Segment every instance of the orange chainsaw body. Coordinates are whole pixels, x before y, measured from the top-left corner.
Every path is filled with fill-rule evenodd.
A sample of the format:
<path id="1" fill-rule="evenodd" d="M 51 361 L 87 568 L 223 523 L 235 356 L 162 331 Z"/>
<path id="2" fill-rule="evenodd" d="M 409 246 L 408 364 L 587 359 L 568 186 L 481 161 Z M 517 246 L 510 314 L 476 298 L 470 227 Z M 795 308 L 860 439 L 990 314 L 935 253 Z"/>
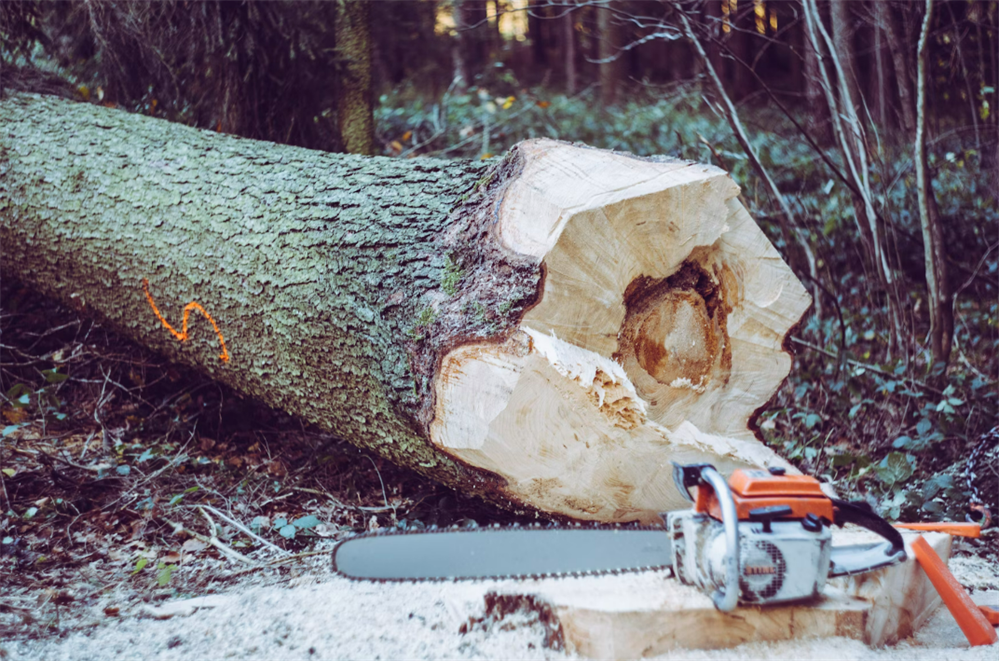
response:
<path id="1" fill-rule="evenodd" d="M 792 511 L 780 518 L 793 519 L 803 519 L 810 513 L 824 520 L 827 525 L 834 520 L 833 502 L 821 490 L 819 481 L 813 477 L 798 475 L 775 475 L 766 470 L 739 469 L 733 472 L 728 481 L 739 520 L 751 520 L 750 511 L 787 505 Z M 698 488 L 694 511 L 707 514 L 717 520 L 722 521 L 721 507 L 714 490 L 708 487 Z"/>

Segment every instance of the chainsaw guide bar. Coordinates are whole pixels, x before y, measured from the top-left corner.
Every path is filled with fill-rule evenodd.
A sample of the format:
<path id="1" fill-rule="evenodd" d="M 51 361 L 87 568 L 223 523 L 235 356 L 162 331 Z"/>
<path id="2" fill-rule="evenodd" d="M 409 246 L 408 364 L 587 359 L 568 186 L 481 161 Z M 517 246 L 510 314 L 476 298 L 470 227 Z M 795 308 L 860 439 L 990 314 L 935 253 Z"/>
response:
<path id="1" fill-rule="evenodd" d="M 661 526 L 619 525 L 596 525 L 574 527 L 500 526 L 472 529 L 453 528 L 412 530 L 395 530 L 366 533 L 344 539 L 333 549 L 333 565 L 336 573 L 353 580 L 388 582 L 438 582 L 442 581 L 528 579 L 608 575 L 671 569 L 672 559 L 671 541 Z"/>

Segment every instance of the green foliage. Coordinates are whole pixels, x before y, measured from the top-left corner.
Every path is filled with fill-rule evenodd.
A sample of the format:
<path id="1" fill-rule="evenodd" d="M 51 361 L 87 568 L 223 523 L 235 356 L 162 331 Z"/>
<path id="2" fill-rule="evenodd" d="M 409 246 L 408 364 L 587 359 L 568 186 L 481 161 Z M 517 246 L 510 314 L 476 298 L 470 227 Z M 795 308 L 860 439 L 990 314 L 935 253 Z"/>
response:
<path id="1" fill-rule="evenodd" d="M 160 561 L 157 565 L 157 574 L 156 578 L 157 584 L 160 588 L 164 587 L 170 582 L 173 572 L 179 567 L 173 563 L 169 565 Z"/>
<path id="2" fill-rule="evenodd" d="M 307 531 L 315 527 L 321 523 L 319 519 L 313 515 L 306 515 L 289 523 L 287 519 L 281 518 L 275 520 L 273 526 L 280 536 L 289 540 L 293 540 L 299 532 Z"/>
<path id="3" fill-rule="evenodd" d="M 65 403 L 58 395 L 59 385 L 63 383 L 70 377 L 66 374 L 58 372 L 58 367 L 40 371 L 46 384 L 36 389 L 24 383 L 15 383 L 5 394 L 5 398 L 14 411 L 22 412 L 12 417 L 18 419 L 32 413 L 40 416 L 44 430 L 50 420 L 63 421 L 69 416 L 61 410 Z M 3 438 L 24 426 L 26 422 L 17 422 L 5 427 L 2 432 Z"/>

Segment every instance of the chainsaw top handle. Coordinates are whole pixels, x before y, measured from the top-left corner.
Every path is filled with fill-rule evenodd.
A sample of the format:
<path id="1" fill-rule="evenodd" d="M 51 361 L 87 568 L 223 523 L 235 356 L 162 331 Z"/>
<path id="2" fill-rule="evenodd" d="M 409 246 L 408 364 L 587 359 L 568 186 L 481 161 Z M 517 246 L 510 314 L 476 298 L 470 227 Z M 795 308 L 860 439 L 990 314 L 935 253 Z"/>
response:
<path id="1" fill-rule="evenodd" d="M 718 611 L 727 612 L 734 610 L 738 603 L 740 594 L 740 550 L 738 516 L 734 499 L 729 484 L 711 464 L 681 465 L 674 463 L 674 481 L 681 493 L 689 500 L 694 501 L 688 490 L 691 486 L 709 486 L 715 494 L 719 507 L 726 540 L 726 552 L 724 561 L 725 575 L 725 586 L 715 590 L 712 595 L 712 600 Z"/>

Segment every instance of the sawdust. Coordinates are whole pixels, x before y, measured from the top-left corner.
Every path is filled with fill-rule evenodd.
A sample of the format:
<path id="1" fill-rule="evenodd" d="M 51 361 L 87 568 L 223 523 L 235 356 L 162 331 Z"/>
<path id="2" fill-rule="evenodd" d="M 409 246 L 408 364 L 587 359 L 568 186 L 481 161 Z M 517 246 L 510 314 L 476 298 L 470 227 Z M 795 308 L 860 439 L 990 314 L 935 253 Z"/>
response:
<path id="1" fill-rule="evenodd" d="M 183 614 L 166 620 L 149 619 L 138 607 L 115 618 L 104 616 L 101 604 L 81 616 L 58 637 L 0 642 L 9 659 L 20 661 L 97 661 L 221 659 L 263 660 L 334 659 L 574 659 L 573 654 L 544 646 L 553 640 L 551 625 L 531 609 L 487 617 L 487 595 L 511 587 L 512 582 L 381 584 L 353 582 L 334 576 L 318 562 L 310 574 L 296 578 L 294 588 L 278 572 L 265 577 L 272 585 L 243 584 L 192 609 L 177 608 Z M 890 648 L 874 650 L 857 641 L 840 638 L 749 644 L 726 650 L 676 650 L 656 658 L 666 661 L 741 659 L 827 659 L 867 661 L 926 661 L 944 659 L 959 661 L 995 661 L 996 646 L 971 649 L 948 611 L 942 609 L 912 638 Z M 960 581 L 972 581 L 991 572 L 994 581 L 996 563 L 978 558 L 958 558 L 952 565 Z M 595 581 L 639 581 L 637 575 L 564 581 L 564 590 L 584 590 Z M 999 605 L 999 591 L 976 590 L 973 596 L 978 603 Z"/>

